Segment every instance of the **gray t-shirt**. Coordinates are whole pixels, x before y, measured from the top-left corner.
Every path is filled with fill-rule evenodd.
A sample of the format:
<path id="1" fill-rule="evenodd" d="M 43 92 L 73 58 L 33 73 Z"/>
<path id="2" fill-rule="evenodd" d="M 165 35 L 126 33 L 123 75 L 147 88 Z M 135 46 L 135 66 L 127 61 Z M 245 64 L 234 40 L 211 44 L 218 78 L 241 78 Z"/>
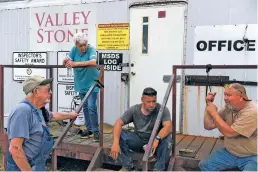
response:
<path id="1" fill-rule="evenodd" d="M 122 115 L 120 119 L 122 120 L 124 124 L 127 124 L 133 122 L 133 123 L 135 127 L 135 132 L 139 137 L 145 141 L 148 141 L 149 139 L 155 124 L 157 116 L 161 106 L 158 102 L 157 105 L 154 111 L 153 111 L 148 115 L 146 115 L 142 114 L 141 109 L 142 104 L 138 104 L 131 107 Z M 161 120 L 161 124 L 159 130 L 162 128 L 162 123 L 166 121 L 171 121 L 171 118 L 170 113 L 167 107 L 165 107 L 163 113 L 162 119 Z"/>
<path id="2" fill-rule="evenodd" d="M 32 158 L 36 156 L 37 152 L 40 150 L 42 142 L 42 137 L 43 131 L 42 124 L 46 126 L 41 110 L 38 110 L 39 113 L 42 121 L 42 123 L 38 120 L 36 112 L 33 112 L 32 108 L 27 104 L 23 103 L 19 103 L 19 104 L 15 106 L 12 110 L 9 115 L 7 130 L 8 134 L 8 139 L 9 141 L 14 138 L 24 138 L 23 147 L 25 154 L 28 158 Z M 53 115 L 50 111 L 48 114 L 48 118 L 50 119 L 54 116 Z M 28 100 L 27 99 L 23 100 L 28 102 Z M 36 107 L 32 105 L 35 109 L 37 109 Z"/>

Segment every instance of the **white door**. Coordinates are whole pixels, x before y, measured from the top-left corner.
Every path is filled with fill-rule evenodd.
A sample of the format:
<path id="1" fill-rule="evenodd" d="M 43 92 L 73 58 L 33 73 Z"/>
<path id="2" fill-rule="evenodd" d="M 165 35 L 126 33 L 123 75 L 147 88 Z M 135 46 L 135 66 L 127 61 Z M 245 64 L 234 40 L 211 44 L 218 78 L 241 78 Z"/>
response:
<path id="1" fill-rule="evenodd" d="M 185 7 L 183 6 L 167 5 L 165 6 L 156 6 L 132 8 L 130 10 L 130 57 L 131 63 L 134 63 L 134 67 L 131 68 L 130 85 L 130 106 L 141 102 L 141 96 L 142 92 L 145 87 L 152 87 L 158 91 L 158 102 L 161 104 L 165 95 L 168 84 L 163 82 L 163 75 L 172 75 L 172 66 L 182 64 L 183 58 L 184 36 L 184 19 Z M 177 131 L 179 131 L 180 84 L 178 82 L 177 87 Z M 171 91 L 167 106 L 170 111 L 172 118 L 172 93 Z M 177 75 L 180 75 L 179 70 Z"/>

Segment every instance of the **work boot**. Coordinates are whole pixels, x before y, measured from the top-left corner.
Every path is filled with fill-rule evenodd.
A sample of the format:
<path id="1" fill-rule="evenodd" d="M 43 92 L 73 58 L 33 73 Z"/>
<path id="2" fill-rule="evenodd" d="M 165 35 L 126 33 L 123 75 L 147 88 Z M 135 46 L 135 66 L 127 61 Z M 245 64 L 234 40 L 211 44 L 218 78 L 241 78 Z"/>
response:
<path id="1" fill-rule="evenodd" d="M 90 138 L 88 137 L 92 136 L 93 133 L 92 132 L 87 130 L 83 130 L 81 133 L 81 138 Z"/>
<path id="2" fill-rule="evenodd" d="M 99 142 L 100 140 L 100 136 L 99 132 L 94 132 L 93 134 L 93 138 L 94 142 Z"/>

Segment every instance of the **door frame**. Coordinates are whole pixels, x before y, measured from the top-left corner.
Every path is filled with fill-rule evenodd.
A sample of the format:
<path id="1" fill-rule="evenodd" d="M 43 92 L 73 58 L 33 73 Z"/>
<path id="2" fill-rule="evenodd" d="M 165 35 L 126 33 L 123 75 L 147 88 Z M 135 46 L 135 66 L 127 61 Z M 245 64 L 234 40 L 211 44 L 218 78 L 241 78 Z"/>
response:
<path id="1" fill-rule="evenodd" d="M 129 4 L 128 16 L 129 24 L 131 23 L 130 12 L 131 14 L 131 8 L 151 7 L 156 6 L 172 5 L 183 6 L 185 7 L 184 14 L 184 19 L 185 17 L 184 24 L 184 30 L 183 43 L 184 41 L 183 48 L 183 56 L 181 64 L 186 64 L 186 51 L 187 31 L 187 26 L 188 6 L 188 1 L 186 0 L 166 0 L 162 1 L 144 2 L 136 2 Z M 179 117 L 179 133 L 183 133 L 184 115 L 184 98 L 185 78 L 185 69 L 182 69 L 181 74 L 181 78 L 179 82 L 180 82 L 180 96 Z M 131 68 L 133 67 L 131 61 L 131 53 L 130 48 L 131 50 L 131 44 L 129 44 L 129 77 L 128 92 L 127 105 L 129 109 L 130 103 L 130 78 Z M 130 34 L 129 36 L 131 36 L 131 31 Z M 171 70 L 172 72 L 172 67 Z"/>

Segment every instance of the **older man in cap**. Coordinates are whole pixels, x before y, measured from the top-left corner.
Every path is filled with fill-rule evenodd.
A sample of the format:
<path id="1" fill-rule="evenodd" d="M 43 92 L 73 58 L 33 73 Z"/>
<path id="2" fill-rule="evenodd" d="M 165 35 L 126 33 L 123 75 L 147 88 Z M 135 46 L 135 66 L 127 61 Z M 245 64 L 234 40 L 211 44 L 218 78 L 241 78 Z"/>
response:
<path id="1" fill-rule="evenodd" d="M 225 85 L 224 95 L 225 105 L 221 110 L 217 111 L 217 107 L 213 103 L 216 93 L 209 93 L 206 98 L 207 104 L 205 111 L 204 118 L 204 125 L 205 129 L 210 130 L 217 128 L 225 137 L 224 143 L 224 147 L 214 152 L 209 156 L 200 162 L 199 166 L 202 171 L 216 171 L 239 168 L 242 171 L 257 171 L 257 105 L 248 98 L 245 89 L 241 84 L 235 83 Z"/>
<path id="2" fill-rule="evenodd" d="M 26 98 L 13 108 L 9 115 L 8 126 L 7 128 L 8 132 L 8 143 L 9 147 L 7 159 L 7 171 L 46 171 L 46 161 L 50 154 L 52 149 L 53 143 L 53 139 L 50 134 L 45 122 L 44 118 L 40 109 L 50 102 L 51 94 L 52 94 L 50 85 L 54 79 L 45 79 L 40 76 L 33 76 L 24 81 L 23 90 L 26 94 Z M 60 120 L 76 118 L 78 114 L 74 112 L 70 113 L 48 112 L 48 120 Z"/>

